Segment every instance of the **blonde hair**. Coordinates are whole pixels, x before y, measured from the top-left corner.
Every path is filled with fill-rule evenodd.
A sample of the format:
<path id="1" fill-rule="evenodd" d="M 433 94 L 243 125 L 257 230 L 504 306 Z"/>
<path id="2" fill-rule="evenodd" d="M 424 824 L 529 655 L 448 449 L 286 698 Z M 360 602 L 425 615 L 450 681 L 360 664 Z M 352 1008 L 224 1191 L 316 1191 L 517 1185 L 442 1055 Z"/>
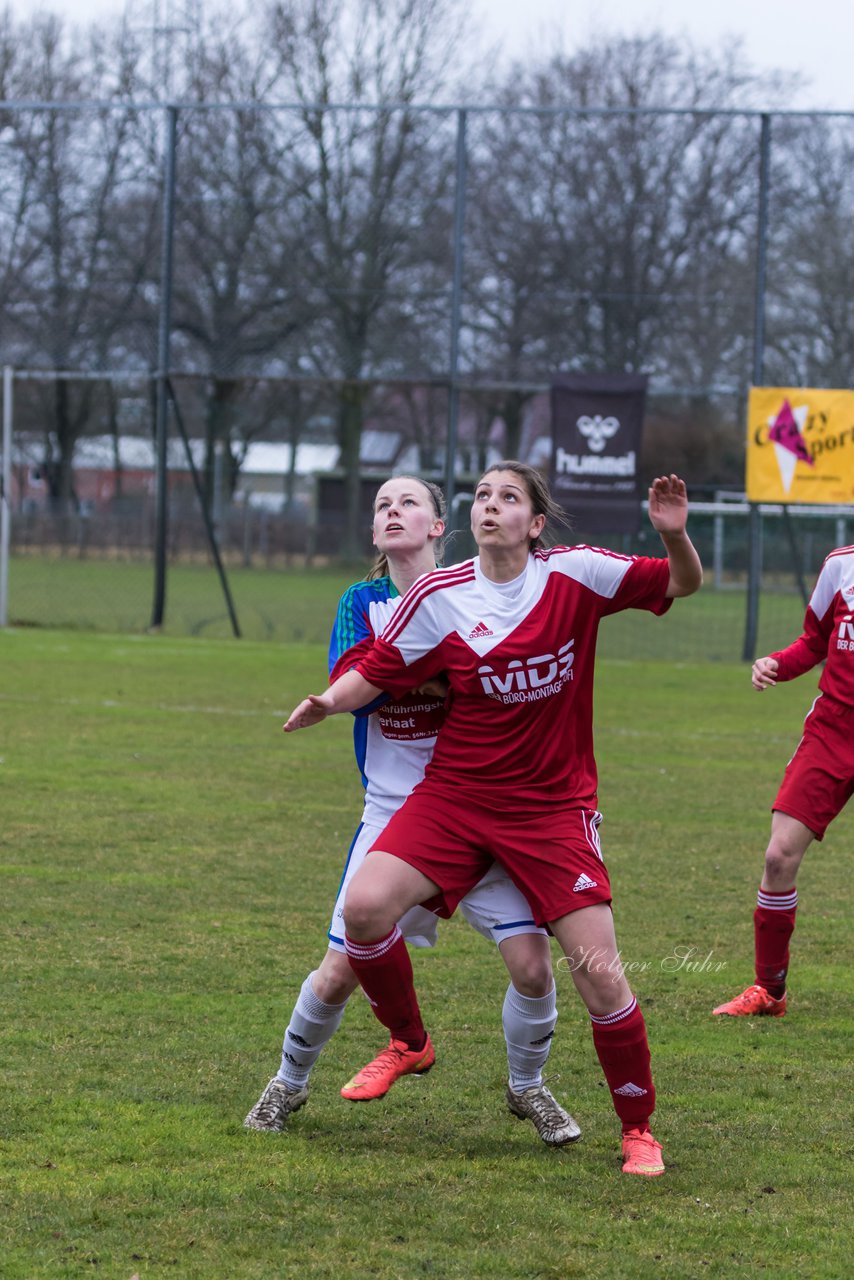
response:
<path id="1" fill-rule="evenodd" d="M 542 549 L 554 542 L 550 526 L 557 525 L 571 531 L 572 523 L 571 518 L 552 497 L 547 482 L 539 470 L 518 460 L 502 460 L 487 468 L 478 482 L 478 486 L 486 476 L 495 472 L 508 471 L 516 474 L 523 483 L 531 503 L 534 516 L 543 515 L 547 518 L 542 535 L 530 541 L 530 550 Z"/>
<path id="2" fill-rule="evenodd" d="M 435 518 L 445 522 L 446 518 L 446 505 L 443 491 L 437 484 L 417 476 L 404 475 L 400 476 L 394 476 L 393 479 L 406 479 L 414 481 L 423 487 L 429 494 L 435 513 Z M 374 562 L 366 576 L 366 580 L 372 580 L 382 577 L 389 576 L 389 562 L 386 553 L 379 552 L 376 557 Z M 434 542 L 434 554 L 438 565 L 441 560 L 444 547 L 444 540 L 440 538 Z"/>

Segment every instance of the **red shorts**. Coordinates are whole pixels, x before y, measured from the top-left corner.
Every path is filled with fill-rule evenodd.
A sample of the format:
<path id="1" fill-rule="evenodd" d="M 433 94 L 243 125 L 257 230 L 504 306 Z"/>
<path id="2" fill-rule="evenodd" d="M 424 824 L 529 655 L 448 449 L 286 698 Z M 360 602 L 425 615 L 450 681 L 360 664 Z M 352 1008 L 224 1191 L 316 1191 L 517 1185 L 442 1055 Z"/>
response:
<path id="1" fill-rule="evenodd" d="M 458 903 L 489 869 L 493 859 L 501 864 L 528 901 L 536 924 L 542 926 L 582 907 L 611 901 L 610 883 L 600 850 L 598 832 L 601 815 L 594 810 L 578 808 L 516 813 L 500 811 L 465 796 L 458 799 L 445 787 L 434 787 L 427 780 L 419 784 L 371 847 L 403 859 L 437 884 L 441 893 L 423 904 L 444 917 L 452 915 Z"/>
<path id="2" fill-rule="evenodd" d="M 817 839 L 821 840 L 829 824 L 841 811 L 854 792 L 854 716 L 850 708 L 822 694 L 817 700 L 805 721 L 803 736 L 785 771 L 784 778 L 772 808 L 796 819 L 812 831 Z"/>

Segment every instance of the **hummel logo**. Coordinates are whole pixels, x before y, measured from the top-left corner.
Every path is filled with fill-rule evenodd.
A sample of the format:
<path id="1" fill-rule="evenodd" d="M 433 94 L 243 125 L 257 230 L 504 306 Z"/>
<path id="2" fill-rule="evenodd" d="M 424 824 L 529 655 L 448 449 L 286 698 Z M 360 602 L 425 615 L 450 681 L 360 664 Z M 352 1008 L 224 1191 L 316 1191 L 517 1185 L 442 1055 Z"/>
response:
<path id="1" fill-rule="evenodd" d="M 493 631 L 489 629 L 483 621 L 480 621 L 470 633 L 467 638 L 471 640 L 493 636 Z"/>
<path id="2" fill-rule="evenodd" d="M 577 879 L 573 888 L 573 892 L 579 892 L 591 889 L 597 887 L 597 882 L 588 877 L 585 873 L 581 873 Z"/>
<path id="3" fill-rule="evenodd" d="M 638 1098 L 647 1094 L 647 1090 L 636 1086 L 633 1082 L 629 1082 L 621 1087 L 613 1090 L 614 1093 L 625 1097 L 633 1097 Z"/>

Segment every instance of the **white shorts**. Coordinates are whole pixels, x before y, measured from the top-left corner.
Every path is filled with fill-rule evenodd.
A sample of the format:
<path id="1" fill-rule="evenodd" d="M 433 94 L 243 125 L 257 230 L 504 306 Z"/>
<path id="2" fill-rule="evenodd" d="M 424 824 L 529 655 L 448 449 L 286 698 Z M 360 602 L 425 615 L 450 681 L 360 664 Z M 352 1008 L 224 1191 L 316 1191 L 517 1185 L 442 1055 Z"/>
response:
<path id="1" fill-rule="evenodd" d="M 528 902 L 500 865 L 495 864 L 462 900 L 459 905 L 466 919 L 479 933 L 498 944 L 507 939 L 521 934 L 536 933 L 548 936 L 545 930 L 535 926 Z M 344 953 L 344 903 L 349 882 L 364 861 L 368 851 L 380 835 L 384 827 L 362 824 L 357 830 L 348 854 L 328 933 L 329 949 Z M 403 936 L 410 945 L 418 947 L 434 947 L 437 939 L 438 916 L 423 907 L 417 906 L 405 913 L 399 922 Z"/>

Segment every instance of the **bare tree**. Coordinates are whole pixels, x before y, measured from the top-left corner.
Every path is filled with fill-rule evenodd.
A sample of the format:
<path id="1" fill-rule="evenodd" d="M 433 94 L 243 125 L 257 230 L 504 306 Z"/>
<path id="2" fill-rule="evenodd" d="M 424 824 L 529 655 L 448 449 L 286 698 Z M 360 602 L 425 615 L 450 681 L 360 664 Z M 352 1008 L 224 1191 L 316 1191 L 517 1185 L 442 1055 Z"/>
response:
<path id="1" fill-rule="evenodd" d="M 174 297 L 175 352 L 173 362 L 188 370 L 197 369 L 205 377 L 205 486 L 208 499 L 212 496 L 216 442 L 228 448 L 232 480 L 248 442 L 270 425 L 259 412 L 252 423 L 240 412 L 241 378 L 287 372 L 296 355 L 291 339 L 309 327 L 312 308 L 300 279 L 302 230 L 295 204 L 295 123 L 291 114 L 270 110 L 267 103 L 276 75 L 265 43 L 244 39 L 239 25 L 218 19 L 197 52 L 188 92 L 197 104 L 182 111 L 177 167 Z"/>
<path id="2" fill-rule="evenodd" d="M 14 69 L 14 85 L 21 96 L 58 105 L 16 114 L 12 150 L 16 160 L 15 189 L 19 218 L 12 247 L 16 261 L 17 286 L 10 315 L 14 354 L 30 364 L 61 372 L 106 368 L 127 320 L 128 308 L 142 279 L 145 246 L 135 241 L 132 257 L 137 261 L 120 282 L 117 278 L 115 249 L 122 222 L 122 200 L 137 178 L 131 157 L 135 114 L 125 103 L 133 88 L 136 50 L 116 26 L 111 41 L 95 30 L 82 40 L 68 38 L 59 19 L 41 14 L 17 31 L 21 54 Z M 55 508 L 66 511 L 73 500 L 71 476 L 74 446 L 91 413 L 94 385 L 59 376 L 53 380 L 44 469 Z M 106 108 L 59 106 L 90 97 L 111 103 Z"/>
<path id="3" fill-rule="evenodd" d="M 768 315 L 766 364 L 769 379 L 782 383 L 831 387 L 848 387 L 854 365 L 854 120 L 808 117 L 772 129 L 773 193 L 768 280 Z"/>
<path id="4" fill-rule="evenodd" d="M 502 94 L 501 103 L 528 111 L 493 118 L 474 157 L 472 256 L 480 255 L 474 275 L 472 331 L 479 362 L 521 382 L 546 378 L 556 369 L 644 371 L 660 377 L 710 381 L 732 371 L 745 354 L 734 335 L 744 331 L 754 237 L 758 162 L 756 123 L 731 112 L 748 104 L 758 82 L 741 64 L 736 47 L 723 57 L 695 54 L 690 48 L 657 34 L 643 38 L 597 43 L 569 58 L 557 57 L 538 67 L 513 69 Z M 506 410 L 509 449 L 517 442 L 521 404 L 508 392 Z M 697 342 L 684 341 L 689 330 Z"/>
<path id="5" fill-rule="evenodd" d="M 318 385 L 332 387 L 347 506 L 347 553 L 360 549 L 359 476 L 366 414 L 390 413 L 419 448 L 422 466 L 436 466 L 445 430 L 443 398 L 449 348 L 456 125 L 454 110 L 463 0 L 278 0 L 243 22 L 218 11 L 188 49 L 181 80 L 174 269 L 174 366 L 197 375 L 209 497 L 217 444 L 227 447 L 227 473 L 233 480 L 254 436 L 286 436 L 296 449 Z M 600 40 L 570 57 L 558 54 L 515 66 L 487 91 L 495 110 L 469 113 L 461 372 L 477 385 L 466 420 L 475 451 L 484 456 L 503 422 L 505 452 L 519 452 L 531 396 L 557 369 L 642 371 L 678 392 L 658 414 L 662 441 L 687 405 L 710 439 L 732 414 L 719 389 L 743 386 L 751 377 L 756 255 L 759 124 L 750 108 L 784 103 L 782 84 L 755 75 L 735 45 L 704 53 L 655 33 L 643 38 Z M 132 99 L 156 92 L 138 35 L 118 23 L 71 35 L 49 15 L 18 25 L 6 11 L 0 17 L 0 330 L 4 359 L 55 370 L 150 369 L 155 360 L 164 111 L 137 111 Z M 849 122 L 781 120 L 773 126 L 772 230 L 768 279 L 768 377 L 846 384 L 854 350 L 852 229 L 854 148 Z M 95 396 L 91 384 L 60 377 L 44 393 L 46 474 L 58 507 L 71 503 L 71 462 L 77 437 L 102 414 L 117 427 L 118 403 Z M 699 468 L 713 465 L 709 440 L 685 450 Z M 81 104 L 75 109 L 12 108 L 15 99 Z M 291 388 L 280 400 L 269 390 L 278 377 Z"/>
<path id="6" fill-rule="evenodd" d="M 494 381 L 504 387 L 478 396 L 479 449 L 482 456 L 491 422 L 499 416 L 505 424 L 505 455 L 516 457 L 520 450 L 523 412 L 534 391 L 524 389 L 524 383 L 544 377 L 563 362 L 565 325 L 544 322 L 550 298 L 561 284 L 556 264 L 561 247 L 554 216 L 556 201 L 550 189 L 557 176 L 544 151 L 555 123 L 551 118 L 521 113 L 514 73 L 512 86 L 501 93 L 501 110 L 484 117 L 472 139 L 469 167 L 466 267 L 467 301 L 463 350 L 467 371 L 485 382 Z"/>
<path id="7" fill-rule="evenodd" d="M 313 330 L 309 358 L 339 385 L 338 433 L 347 494 L 347 553 L 359 554 L 359 473 L 366 377 L 393 374 L 402 336 L 418 328 L 418 302 L 406 292 L 419 277 L 415 262 L 429 256 L 424 229 L 447 193 L 450 165 L 438 170 L 435 162 L 437 118 L 417 109 L 435 102 L 453 64 L 461 11 L 453 0 L 356 0 L 346 9 L 334 0 L 293 0 L 270 9 L 270 30 L 281 59 L 282 80 L 299 99 L 304 137 L 301 149 L 302 262 L 306 283 L 319 303 L 321 317 Z"/>

